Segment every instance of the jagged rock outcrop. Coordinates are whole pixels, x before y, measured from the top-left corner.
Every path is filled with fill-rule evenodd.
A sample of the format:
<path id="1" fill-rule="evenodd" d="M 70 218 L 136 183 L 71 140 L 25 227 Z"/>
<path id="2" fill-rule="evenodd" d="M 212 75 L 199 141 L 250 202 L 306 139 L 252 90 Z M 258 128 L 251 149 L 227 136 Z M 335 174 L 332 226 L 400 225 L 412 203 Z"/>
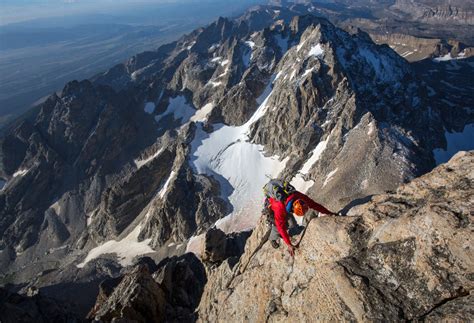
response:
<path id="1" fill-rule="evenodd" d="M 188 253 L 180 257 L 165 258 L 158 266 L 148 261 L 148 265 L 144 263 L 137 265 L 129 272 L 123 276 L 107 280 L 101 283 L 98 297 L 95 305 L 89 314 L 87 318 L 109 322 L 119 320 L 139 322 L 159 322 L 190 321 L 194 320 L 194 310 L 198 305 L 206 279 L 206 274 L 203 266 L 193 254 Z"/>
<path id="2" fill-rule="evenodd" d="M 239 263 L 232 270 L 227 262 L 208 273 L 208 281 L 199 308 L 199 321 L 244 320 L 254 321 L 347 320 L 368 321 L 429 320 L 461 318 L 468 321 L 472 319 L 472 292 L 474 288 L 472 277 L 473 260 L 472 241 L 472 217 L 474 182 L 472 170 L 474 163 L 474 152 L 460 152 L 448 163 L 440 166 L 430 173 L 401 186 L 393 193 L 374 196 L 368 203 L 352 208 L 347 217 L 325 217 L 312 220 L 294 258 L 290 257 L 285 248 L 275 250 L 267 243 L 251 257 L 267 229 L 263 221 L 257 227 L 247 243 L 245 252 Z"/>
<path id="3" fill-rule="evenodd" d="M 203 243 L 201 254 L 201 260 L 206 263 L 215 264 L 219 264 L 223 261 L 229 258 L 234 257 L 239 258 L 242 254 L 247 240 L 251 233 L 250 231 L 239 232 L 237 233 L 225 234 L 222 230 L 215 228 L 211 228 L 206 232 Z"/>
<path id="4" fill-rule="evenodd" d="M 441 122 L 435 114 L 428 117 L 426 110 L 420 107 L 426 104 L 426 91 L 419 82 L 407 63 L 386 46 L 375 46 L 365 32 L 358 31 L 351 35 L 335 27 L 326 20 L 306 16 L 295 18 L 290 25 L 292 31 L 287 42 L 292 43 L 294 38 L 301 35 L 297 46 L 291 47 L 278 65 L 272 93 L 267 102 L 268 109 L 275 112 L 266 114 L 251 128 L 251 138 L 257 143 L 263 144 L 268 151 L 280 156 L 291 156 L 292 165 L 287 164 L 285 176 L 291 177 L 300 170 L 311 153 L 321 155 L 310 167 L 306 180 L 311 179 L 315 185 L 308 192 L 317 191 L 320 201 L 332 208 L 337 209 L 358 198 L 396 187 L 400 184 L 427 171 L 430 167 L 431 150 L 426 147 L 443 139 L 434 133 L 441 131 Z"/>
<path id="5" fill-rule="evenodd" d="M 117 286 L 111 291 L 106 289 L 104 284 L 100 293 L 99 303 L 95 305 L 94 309 L 89 315 L 90 318 L 110 322 L 115 319 L 126 319 L 140 322 L 163 321 L 166 315 L 165 310 L 166 302 L 164 293 L 157 283 L 152 278 L 146 266 L 138 266 L 131 272 L 125 275 Z"/>

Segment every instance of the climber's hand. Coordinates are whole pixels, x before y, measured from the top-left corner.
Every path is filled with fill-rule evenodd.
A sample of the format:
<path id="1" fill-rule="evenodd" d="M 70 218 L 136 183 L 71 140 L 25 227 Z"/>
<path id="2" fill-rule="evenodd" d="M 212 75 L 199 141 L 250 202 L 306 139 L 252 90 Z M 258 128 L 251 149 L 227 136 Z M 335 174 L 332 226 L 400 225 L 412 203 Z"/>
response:
<path id="1" fill-rule="evenodd" d="M 292 246 L 294 245 L 289 245 L 288 248 L 288 250 L 291 256 L 294 257 L 296 247 Z"/>

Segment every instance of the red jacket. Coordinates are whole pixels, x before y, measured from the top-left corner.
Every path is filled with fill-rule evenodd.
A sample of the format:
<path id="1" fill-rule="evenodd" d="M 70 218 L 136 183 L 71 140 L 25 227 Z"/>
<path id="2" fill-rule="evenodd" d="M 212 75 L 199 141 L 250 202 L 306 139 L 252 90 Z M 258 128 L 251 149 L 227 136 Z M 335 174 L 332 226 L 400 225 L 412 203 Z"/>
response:
<path id="1" fill-rule="evenodd" d="M 286 205 L 292 200 L 302 199 L 308 206 L 310 208 L 322 213 L 327 214 L 333 213 L 321 205 L 317 203 L 310 198 L 304 194 L 297 191 L 288 196 L 285 203 L 275 199 L 269 197 L 270 207 L 274 214 L 275 224 L 278 231 L 283 239 L 287 245 L 291 245 L 290 239 L 287 230 L 287 226 L 286 215 L 287 217 Z"/>

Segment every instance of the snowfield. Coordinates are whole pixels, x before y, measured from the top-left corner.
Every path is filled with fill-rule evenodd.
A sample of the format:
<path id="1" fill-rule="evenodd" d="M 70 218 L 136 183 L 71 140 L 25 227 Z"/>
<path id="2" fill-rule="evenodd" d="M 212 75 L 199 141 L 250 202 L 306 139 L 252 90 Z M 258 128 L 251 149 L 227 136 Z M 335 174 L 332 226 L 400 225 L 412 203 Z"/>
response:
<path id="1" fill-rule="evenodd" d="M 149 245 L 151 241 L 151 238 L 139 241 L 139 235 L 142 228 L 151 215 L 151 206 L 149 206 L 144 217 L 133 229 L 129 234 L 119 241 L 115 240 L 110 240 L 90 250 L 83 262 L 77 265 L 77 268 L 82 268 L 90 261 L 106 254 L 115 254 L 119 263 L 123 266 L 127 266 L 132 264 L 135 257 L 155 252 Z M 157 193 L 157 194 L 161 199 L 165 198 L 167 192 L 170 184 L 176 179 L 177 175 L 175 171 L 172 170 L 168 178 Z M 89 225 L 97 209 L 88 218 L 88 225 Z"/>
<path id="2" fill-rule="evenodd" d="M 321 57 L 324 55 L 324 51 L 320 44 L 318 43 L 317 45 L 313 46 L 310 50 L 308 54 L 308 56 L 312 56 Z"/>
<path id="3" fill-rule="evenodd" d="M 212 101 L 211 103 L 208 103 L 201 108 L 202 109 L 197 110 L 193 116 L 191 117 L 190 121 L 198 122 L 199 121 L 206 121 L 208 117 L 208 116 L 213 109 L 215 105 Z"/>
<path id="4" fill-rule="evenodd" d="M 181 95 L 174 98 L 170 98 L 168 107 L 165 112 L 164 112 L 159 115 L 155 116 L 155 122 L 159 122 L 166 116 L 172 114 L 175 121 L 176 120 L 181 120 L 182 125 L 183 124 L 189 121 L 192 116 L 196 113 L 196 110 L 186 102 L 186 98 Z"/>
<path id="5" fill-rule="evenodd" d="M 118 241 L 114 240 L 111 240 L 90 250 L 83 262 L 77 265 L 77 268 L 83 268 L 88 262 L 105 254 L 114 254 L 118 257 L 118 262 L 123 266 L 131 265 L 133 260 L 137 256 L 155 252 L 149 245 L 151 238 L 142 241 L 138 241 L 138 237 L 142 228 L 143 222 L 140 222 L 126 237 Z M 147 212 L 146 219 L 149 215 Z"/>
<path id="6" fill-rule="evenodd" d="M 276 177 L 284 169 L 287 159 L 280 160 L 279 156 L 265 156 L 263 146 L 251 143 L 248 134 L 251 125 L 261 118 L 269 108 L 267 103 L 272 91 L 272 83 L 276 77 L 272 77 L 266 88 L 257 101 L 260 105 L 248 122 L 241 126 L 235 127 L 215 123 L 213 133 L 207 133 L 202 129 L 202 125 L 198 124 L 195 138 L 192 142 L 191 165 L 198 174 L 204 174 L 212 176 L 221 183 L 221 194 L 223 198 L 228 198 L 233 207 L 232 213 L 217 222 L 216 226 L 226 232 L 243 231 L 254 227 L 258 219 L 263 199 L 262 187 L 268 181 L 268 177 Z"/>
<path id="7" fill-rule="evenodd" d="M 309 171 L 312 167 L 320 158 L 322 154 L 326 148 L 328 142 L 328 138 L 327 140 L 319 142 L 315 149 L 312 152 L 311 156 L 305 163 L 301 169 L 291 182 L 291 183 L 297 190 L 301 192 L 306 193 L 309 188 L 314 184 L 314 180 L 305 180 L 305 175 L 307 175 Z"/>

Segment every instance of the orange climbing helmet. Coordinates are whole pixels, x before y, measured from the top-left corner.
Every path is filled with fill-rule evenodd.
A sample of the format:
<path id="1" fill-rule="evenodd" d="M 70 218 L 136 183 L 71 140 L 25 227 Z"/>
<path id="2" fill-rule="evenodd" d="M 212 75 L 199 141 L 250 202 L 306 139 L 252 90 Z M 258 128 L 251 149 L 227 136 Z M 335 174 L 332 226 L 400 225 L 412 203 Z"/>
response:
<path id="1" fill-rule="evenodd" d="M 293 212 L 295 215 L 302 216 L 308 211 L 308 205 L 301 199 L 297 199 L 293 204 Z"/>

